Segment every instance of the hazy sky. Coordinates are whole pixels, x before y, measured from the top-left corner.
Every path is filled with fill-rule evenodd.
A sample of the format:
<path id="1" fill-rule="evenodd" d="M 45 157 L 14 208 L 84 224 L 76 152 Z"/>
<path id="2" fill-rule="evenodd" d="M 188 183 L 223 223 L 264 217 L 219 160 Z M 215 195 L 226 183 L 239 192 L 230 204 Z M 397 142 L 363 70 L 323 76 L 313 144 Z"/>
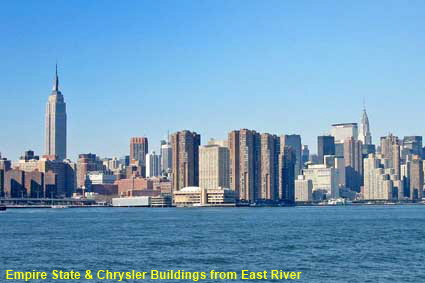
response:
<path id="1" fill-rule="evenodd" d="M 425 73 L 425 1 L 298 1 L 239 1 L 225 0 L 195 1 L 2 1 L 0 5 L 0 86 L 1 108 L 0 153 L 14 160 L 25 150 L 32 149 L 41 155 L 44 151 L 44 114 L 47 98 L 51 91 L 56 59 L 59 64 L 60 87 L 67 103 L 68 123 L 68 156 L 75 160 L 78 153 L 92 152 L 104 156 L 121 156 L 128 153 L 130 136 L 148 136 L 151 147 L 158 148 L 159 141 L 168 131 L 187 129 L 199 132 L 204 143 L 211 137 L 222 139 L 233 129 L 246 128 L 278 134 L 300 133 L 305 143 L 316 153 L 316 136 L 328 132 L 332 123 L 360 121 L 363 97 L 365 97 L 374 141 L 389 132 L 400 135 L 424 135 Z"/>

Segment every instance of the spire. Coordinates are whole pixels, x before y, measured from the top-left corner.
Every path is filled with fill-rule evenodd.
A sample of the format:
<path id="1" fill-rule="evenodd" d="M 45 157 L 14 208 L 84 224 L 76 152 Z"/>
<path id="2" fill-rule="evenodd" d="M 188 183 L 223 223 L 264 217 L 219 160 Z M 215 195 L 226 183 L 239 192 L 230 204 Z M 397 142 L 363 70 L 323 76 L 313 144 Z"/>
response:
<path id="1" fill-rule="evenodd" d="M 53 91 L 59 91 L 59 84 L 58 73 L 57 68 L 57 64 L 56 62 L 55 71 L 55 78 L 53 87 Z"/>
<path id="2" fill-rule="evenodd" d="M 364 100 L 364 97 L 363 100 L 363 111 L 362 115 L 361 120 L 359 131 L 359 135 L 358 139 L 362 141 L 365 144 L 372 144 L 372 137 L 371 137 L 369 121 Z"/>

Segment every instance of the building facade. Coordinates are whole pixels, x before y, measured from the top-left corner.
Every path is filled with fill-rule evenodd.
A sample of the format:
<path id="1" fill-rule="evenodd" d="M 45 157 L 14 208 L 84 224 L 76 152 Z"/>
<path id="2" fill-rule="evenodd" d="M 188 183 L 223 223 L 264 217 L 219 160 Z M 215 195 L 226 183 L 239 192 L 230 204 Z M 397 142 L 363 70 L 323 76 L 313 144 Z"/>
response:
<path id="1" fill-rule="evenodd" d="M 59 82 L 57 70 L 57 65 L 54 83 L 52 92 L 49 97 L 46 107 L 45 120 L 45 154 L 51 156 L 55 156 L 58 160 L 62 160 L 66 159 L 67 155 L 67 125 L 66 104 L 63 96 L 59 88 Z"/>
<path id="2" fill-rule="evenodd" d="M 304 175 L 299 175 L 297 180 L 295 180 L 295 202 L 311 202 L 312 200 L 312 195 L 313 185 L 312 180 L 308 179 L 306 179 Z"/>
<path id="3" fill-rule="evenodd" d="M 200 135 L 195 132 L 185 130 L 172 134 L 171 139 L 172 151 L 173 155 L 172 160 L 173 163 L 172 168 L 172 176 L 173 190 L 178 191 L 184 187 L 193 186 L 199 186 L 199 148 L 201 140 Z"/>
<path id="4" fill-rule="evenodd" d="M 258 197 L 258 191 L 260 187 L 261 161 L 261 141 L 260 134 L 255 131 L 246 129 L 231 131 L 228 136 L 228 140 L 230 155 L 230 186 L 235 192 L 237 197 L 240 201 L 255 202 Z"/>
<path id="5" fill-rule="evenodd" d="M 289 135 L 281 135 L 280 140 L 281 148 L 287 147 L 291 147 L 294 151 L 296 160 L 295 169 L 295 174 L 297 175 L 301 173 L 301 169 L 303 168 L 302 159 L 302 149 L 301 136 L 296 134 L 293 134 Z"/>
<path id="6" fill-rule="evenodd" d="M 264 132 L 261 136 L 261 174 L 260 189 L 258 195 L 258 199 L 265 200 L 279 200 L 279 160 L 280 140 L 278 136 L 269 134 Z"/>
<path id="7" fill-rule="evenodd" d="M 360 192 L 360 188 L 362 184 L 363 178 L 363 161 L 362 146 L 362 142 L 354 139 L 354 137 L 344 140 L 344 158 L 346 171 L 345 169 L 346 182 L 345 183 L 347 187 L 356 192 Z"/>
<path id="8" fill-rule="evenodd" d="M 157 177 L 161 175 L 161 156 L 155 153 L 155 151 L 153 151 L 153 152 L 146 155 L 146 177 Z"/>
<path id="9" fill-rule="evenodd" d="M 148 139 L 145 137 L 132 137 L 130 140 L 130 160 L 134 160 L 139 161 L 140 165 L 142 166 L 146 166 L 145 159 L 147 153 L 148 155 Z"/>
<path id="10" fill-rule="evenodd" d="M 335 155 L 335 138 L 332 136 L 318 136 L 318 155 L 319 163 L 322 164 L 323 164 L 324 160 L 325 159 L 323 159 L 325 155 Z"/>
<path id="11" fill-rule="evenodd" d="M 229 159 L 229 152 L 228 148 L 216 145 L 207 145 L 199 147 L 199 187 L 206 189 L 217 189 L 218 187 L 229 188 L 230 184 Z"/>

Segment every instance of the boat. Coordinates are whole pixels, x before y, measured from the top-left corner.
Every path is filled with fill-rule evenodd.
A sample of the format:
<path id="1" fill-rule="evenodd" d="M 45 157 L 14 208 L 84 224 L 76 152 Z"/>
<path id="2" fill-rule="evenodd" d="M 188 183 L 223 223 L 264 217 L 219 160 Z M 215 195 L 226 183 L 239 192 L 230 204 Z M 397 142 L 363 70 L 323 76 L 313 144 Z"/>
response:
<path id="1" fill-rule="evenodd" d="M 0 205 L 0 211 L 5 211 L 7 209 L 5 205 Z"/>

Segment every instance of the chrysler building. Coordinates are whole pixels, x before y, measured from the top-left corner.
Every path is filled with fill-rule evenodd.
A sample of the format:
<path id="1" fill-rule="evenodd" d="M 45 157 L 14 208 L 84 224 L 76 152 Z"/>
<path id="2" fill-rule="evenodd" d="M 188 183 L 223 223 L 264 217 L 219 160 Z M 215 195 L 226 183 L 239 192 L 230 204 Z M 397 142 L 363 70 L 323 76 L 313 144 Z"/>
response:
<path id="1" fill-rule="evenodd" d="M 361 142 L 365 145 L 369 145 L 372 144 L 372 138 L 371 136 L 369 122 L 368 118 L 365 107 L 363 110 L 363 111 L 359 129 L 358 140 L 363 141 Z"/>

